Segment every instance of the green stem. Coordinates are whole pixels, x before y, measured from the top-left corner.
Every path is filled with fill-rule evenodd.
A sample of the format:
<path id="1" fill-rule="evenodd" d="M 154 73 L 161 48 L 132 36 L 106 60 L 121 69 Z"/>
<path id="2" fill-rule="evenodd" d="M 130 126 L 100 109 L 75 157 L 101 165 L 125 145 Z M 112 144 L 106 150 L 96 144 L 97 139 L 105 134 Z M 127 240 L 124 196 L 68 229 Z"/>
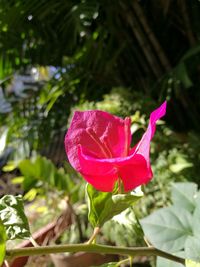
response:
<path id="1" fill-rule="evenodd" d="M 92 235 L 88 241 L 87 240 L 86 244 L 90 244 L 95 243 L 96 237 L 99 233 L 100 232 L 100 228 L 99 227 L 95 227 Z"/>
<path id="2" fill-rule="evenodd" d="M 133 257 L 131 256 L 129 256 L 130 267 L 134 266 L 133 265 Z"/>
<path id="3" fill-rule="evenodd" d="M 132 256 L 141 255 L 151 256 L 153 255 L 162 257 L 182 264 L 185 265 L 185 261 L 184 259 L 162 251 L 157 249 L 153 247 L 118 247 L 102 245 L 90 244 L 74 244 L 70 245 L 63 245 L 49 246 L 33 247 L 21 248 L 11 249 L 7 249 L 6 253 L 6 257 L 8 258 L 12 258 L 24 256 L 28 256 L 39 255 L 59 253 L 70 252 L 87 252 L 107 254 L 115 254 Z"/>
<path id="4" fill-rule="evenodd" d="M 130 262 L 129 258 L 122 260 L 117 263 L 116 266 L 116 267 L 120 267 L 121 264 L 125 264 Z"/>

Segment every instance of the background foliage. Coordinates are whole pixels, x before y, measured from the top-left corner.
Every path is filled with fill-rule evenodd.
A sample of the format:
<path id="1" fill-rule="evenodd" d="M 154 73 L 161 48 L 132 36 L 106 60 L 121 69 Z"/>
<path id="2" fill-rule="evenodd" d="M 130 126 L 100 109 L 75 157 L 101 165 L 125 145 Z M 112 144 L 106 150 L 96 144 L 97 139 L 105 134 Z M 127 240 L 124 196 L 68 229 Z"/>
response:
<path id="1" fill-rule="evenodd" d="M 169 100 L 165 123 L 161 121 L 151 147 L 151 159 L 154 175 L 152 182 L 143 188 L 145 196 L 137 204 L 134 209 L 128 209 L 120 218 L 115 218 L 104 225 L 100 242 L 114 243 L 120 245 L 144 245 L 143 233 L 138 220 L 163 207 L 171 205 L 170 190 L 172 182 L 194 182 L 199 186 L 200 145 L 199 141 L 200 83 L 199 77 L 200 65 L 200 24 L 200 2 L 196 0 L 159 0 L 123 1 L 85 0 L 79 1 L 15 0 L 2 0 L 0 4 L 0 176 L 0 195 L 21 193 L 26 201 L 28 212 L 33 208 L 38 212 L 40 218 L 34 231 L 62 212 L 62 204 L 67 195 L 73 208 L 74 219 L 69 231 L 59 236 L 56 242 L 84 242 L 90 236 L 91 228 L 87 222 L 87 209 L 84 196 L 84 182 L 71 168 L 66 162 L 63 140 L 70 119 L 74 110 L 99 109 L 107 111 L 122 117 L 131 116 L 132 121 L 133 145 L 137 142 L 146 128 L 149 113 L 165 99 Z"/>

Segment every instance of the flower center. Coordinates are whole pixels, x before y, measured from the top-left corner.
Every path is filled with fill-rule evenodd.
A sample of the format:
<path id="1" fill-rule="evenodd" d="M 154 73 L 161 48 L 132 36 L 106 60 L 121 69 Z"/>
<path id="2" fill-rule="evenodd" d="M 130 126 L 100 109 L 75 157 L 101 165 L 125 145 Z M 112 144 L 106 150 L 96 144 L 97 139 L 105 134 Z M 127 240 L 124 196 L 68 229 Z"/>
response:
<path id="1" fill-rule="evenodd" d="M 130 117 L 126 117 L 124 121 L 124 125 L 125 137 L 125 142 L 123 156 L 124 157 L 128 156 L 129 150 L 129 146 L 130 146 L 129 142 L 130 136 L 130 129 L 131 121 Z"/>
<path id="2" fill-rule="evenodd" d="M 97 135 L 90 126 L 86 129 L 86 131 L 88 134 L 99 147 L 101 151 L 107 159 L 108 158 L 112 158 L 113 156 L 111 151 L 107 142 L 106 143 L 107 136 L 104 136 L 101 140 Z"/>

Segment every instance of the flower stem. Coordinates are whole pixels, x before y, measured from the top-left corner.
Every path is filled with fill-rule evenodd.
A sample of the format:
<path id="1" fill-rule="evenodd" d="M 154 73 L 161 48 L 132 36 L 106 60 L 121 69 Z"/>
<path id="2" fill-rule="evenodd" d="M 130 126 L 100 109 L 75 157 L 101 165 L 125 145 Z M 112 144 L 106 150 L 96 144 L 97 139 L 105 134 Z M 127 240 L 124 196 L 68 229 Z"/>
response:
<path id="1" fill-rule="evenodd" d="M 95 243 L 96 236 L 99 234 L 100 230 L 100 228 L 99 227 L 95 227 L 92 235 L 88 241 L 87 240 L 86 244 L 92 244 L 94 242 Z"/>
<path id="2" fill-rule="evenodd" d="M 12 258 L 26 256 L 40 255 L 57 253 L 72 252 L 81 252 L 79 251 L 86 252 L 96 253 L 109 254 L 113 254 L 133 256 L 140 255 L 153 256 L 159 256 L 185 265 L 185 261 L 184 259 L 157 249 L 153 247 L 122 247 L 91 244 L 71 244 L 69 245 L 44 246 L 36 247 L 19 248 L 13 249 L 7 249 L 6 253 L 6 257 L 8 258 Z"/>

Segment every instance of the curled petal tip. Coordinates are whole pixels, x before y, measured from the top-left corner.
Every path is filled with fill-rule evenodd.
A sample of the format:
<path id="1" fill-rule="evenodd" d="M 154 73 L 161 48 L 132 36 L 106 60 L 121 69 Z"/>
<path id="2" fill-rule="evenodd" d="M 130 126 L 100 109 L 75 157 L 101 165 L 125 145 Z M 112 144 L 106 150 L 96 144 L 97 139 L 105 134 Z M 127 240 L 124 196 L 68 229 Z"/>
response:
<path id="1" fill-rule="evenodd" d="M 163 115 L 167 114 L 166 113 L 167 103 L 166 99 L 161 105 L 160 108 L 164 109 L 163 110 Z"/>

